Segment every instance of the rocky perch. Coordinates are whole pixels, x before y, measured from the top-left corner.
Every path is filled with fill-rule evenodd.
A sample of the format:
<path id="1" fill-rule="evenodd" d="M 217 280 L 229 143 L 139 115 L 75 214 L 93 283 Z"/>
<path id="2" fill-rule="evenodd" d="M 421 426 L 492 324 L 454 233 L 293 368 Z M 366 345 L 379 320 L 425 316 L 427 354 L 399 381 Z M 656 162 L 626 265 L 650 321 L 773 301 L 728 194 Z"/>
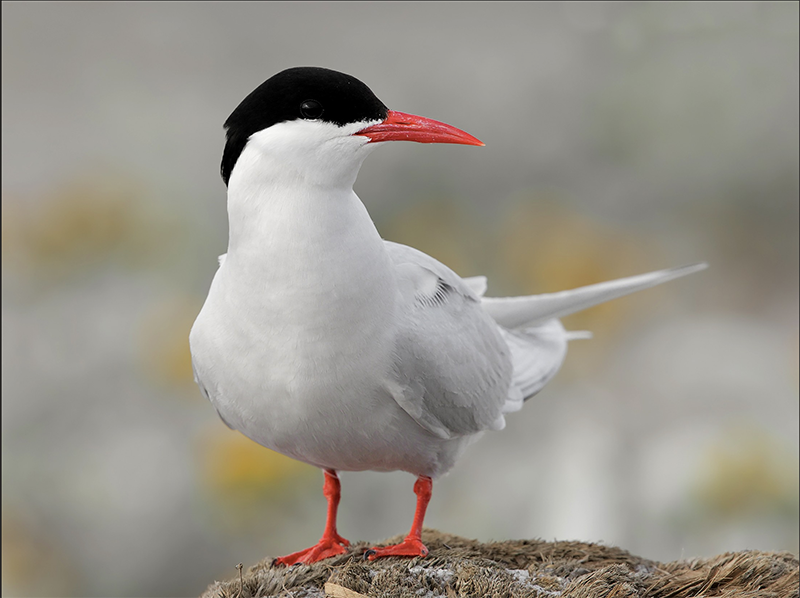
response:
<path id="1" fill-rule="evenodd" d="M 272 565 L 272 558 L 267 558 L 228 581 L 214 582 L 200 598 L 249 598 L 253 597 L 310 598 L 427 598 L 431 597 L 588 598 L 735 598 L 779 598 L 798 597 L 798 557 L 790 553 L 749 551 L 727 553 L 711 558 L 661 563 L 634 556 L 623 549 L 588 543 L 523 540 L 483 543 L 426 529 L 422 539 L 431 551 L 426 558 L 387 558 L 372 562 L 363 560 L 362 553 L 371 546 L 364 542 L 351 545 L 348 553 L 309 566 L 299 565 L 289 568 Z M 388 539 L 385 544 L 400 542 L 402 537 Z"/>

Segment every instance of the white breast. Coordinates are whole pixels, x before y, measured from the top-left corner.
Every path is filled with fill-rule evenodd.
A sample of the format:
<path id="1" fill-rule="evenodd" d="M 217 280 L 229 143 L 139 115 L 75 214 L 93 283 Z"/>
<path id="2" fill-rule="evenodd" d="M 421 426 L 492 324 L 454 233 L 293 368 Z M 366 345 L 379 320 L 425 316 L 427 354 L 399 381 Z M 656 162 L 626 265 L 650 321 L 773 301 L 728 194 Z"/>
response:
<path id="1" fill-rule="evenodd" d="M 272 127 L 250 139 L 229 179 L 228 206 L 230 228 L 228 252 L 213 281 L 207 299 L 189 335 L 196 379 L 225 422 L 260 444 L 313 465 L 344 470 L 405 470 L 431 476 L 449 468 L 467 439 L 443 442 L 418 425 L 393 399 L 397 394 L 395 352 L 398 291 L 394 266 L 366 210 L 351 188 L 365 150 L 362 139 L 333 138 L 331 152 L 341 157 L 343 149 L 354 152 L 349 175 L 332 161 L 312 171 L 314 177 L 326 176 L 325 185 L 307 175 L 308 161 L 299 162 L 291 151 L 274 151 L 275 141 L 289 135 L 296 143 L 305 143 L 307 131 Z M 316 154 L 329 146 L 322 144 Z"/>

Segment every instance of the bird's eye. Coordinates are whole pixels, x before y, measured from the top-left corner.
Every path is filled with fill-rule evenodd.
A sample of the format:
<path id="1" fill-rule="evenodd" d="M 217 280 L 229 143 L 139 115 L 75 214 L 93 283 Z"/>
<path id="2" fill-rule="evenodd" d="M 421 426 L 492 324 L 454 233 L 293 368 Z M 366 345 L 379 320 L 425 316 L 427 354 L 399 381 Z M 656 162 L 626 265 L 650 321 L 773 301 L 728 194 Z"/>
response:
<path id="1" fill-rule="evenodd" d="M 303 118 L 308 119 L 317 119 L 324 113 L 324 109 L 320 102 L 311 99 L 303 101 L 300 105 L 300 112 Z"/>

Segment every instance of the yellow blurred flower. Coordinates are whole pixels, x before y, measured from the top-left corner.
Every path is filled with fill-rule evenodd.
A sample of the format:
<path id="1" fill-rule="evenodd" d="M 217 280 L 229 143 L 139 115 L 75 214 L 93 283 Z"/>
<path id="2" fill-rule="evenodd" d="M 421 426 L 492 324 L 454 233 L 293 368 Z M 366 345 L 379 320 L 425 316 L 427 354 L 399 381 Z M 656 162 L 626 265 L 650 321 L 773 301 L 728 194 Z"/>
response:
<path id="1" fill-rule="evenodd" d="M 700 505 L 722 516 L 733 517 L 756 513 L 797 513 L 799 476 L 797 454 L 777 438 L 764 430 L 751 424 L 743 424 L 728 428 L 708 449 L 701 461 L 701 476 L 694 493 Z"/>
<path id="2" fill-rule="evenodd" d="M 237 432 L 231 431 L 221 422 L 201 435 L 197 444 L 197 455 L 202 484 L 217 500 L 239 510 L 257 507 L 262 503 L 279 500 L 293 496 L 299 490 L 304 489 L 307 483 L 322 479 L 317 469 L 265 448 Z"/>
<path id="3" fill-rule="evenodd" d="M 77 180 L 64 185 L 48 196 L 25 201 L 15 198 L 4 198 L 2 212 L 3 261 L 17 264 L 27 269 L 44 269 L 48 276 L 64 275 L 85 265 L 92 265 L 107 259 L 109 255 L 125 247 L 136 233 L 144 227 L 141 205 L 142 190 L 132 181 L 118 177 L 97 176 Z"/>
<path id="4" fill-rule="evenodd" d="M 25 517 L 36 517 L 32 514 L 20 512 L 4 507 L 2 515 L 2 589 L 4 595 L 31 596 L 54 595 L 69 595 L 74 589 L 83 586 L 79 582 L 79 572 L 75 564 L 71 562 L 66 551 L 59 544 L 55 538 L 47 534 L 44 527 L 32 527 L 24 522 Z"/>
<path id="5" fill-rule="evenodd" d="M 511 292 L 515 294 L 534 294 L 559 291 L 649 271 L 663 265 L 652 242 L 642 235 L 604 225 L 569 209 L 552 197 L 527 194 L 509 209 L 498 232 L 497 257 L 497 269 L 503 280 L 512 285 Z M 663 293 L 656 297 L 651 296 L 642 298 L 637 295 L 603 304 L 567 317 L 565 323 L 568 329 L 589 330 L 600 335 L 622 330 L 633 311 L 644 308 L 652 310 L 653 302 L 665 300 Z"/>
<path id="6" fill-rule="evenodd" d="M 144 187 L 135 179 L 109 171 L 102 171 L 61 184 L 53 191 L 40 197 L 14 197 L 4 193 L 2 205 L 2 265 L 22 274 L 28 279 L 47 284 L 58 283 L 75 275 L 111 263 L 133 268 L 174 266 L 174 258 L 178 254 L 185 223 L 152 198 Z"/>
<path id="7" fill-rule="evenodd" d="M 198 298 L 181 295 L 177 295 L 162 300 L 154 305 L 145 316 L 140 325 L 139 350 L 143 369 L 149 380 L 166 385 L 193 385 L 193 375 L 189 345 L 189 332 L 203 302 Z M 201 397 L 198 389 L 196 396 Z"/>
<path id="8" fill-rule="evenodd" d="M 380 226 L 382 238 L 410 246 L 432 256 L 463 276 L 479 274 L 476 269 L 476 262 L 479 255 L 488 251 L 488 238 L 472 222 L 465 210 L 447 196 L 431 196 L 413 204 Z"/>

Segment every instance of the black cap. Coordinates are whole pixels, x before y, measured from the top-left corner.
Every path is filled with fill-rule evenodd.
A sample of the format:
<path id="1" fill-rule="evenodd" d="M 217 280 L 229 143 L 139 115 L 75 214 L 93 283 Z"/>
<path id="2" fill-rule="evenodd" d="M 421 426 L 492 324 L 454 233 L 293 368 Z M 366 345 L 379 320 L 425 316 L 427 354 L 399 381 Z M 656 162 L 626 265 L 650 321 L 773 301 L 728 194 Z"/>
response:
<path id="1" fill-rule="evenodd" d="M 221 163 L 221 174 L 226 186 L 233 169 L 250 136 L 275 124 L 299 119 L 318 120 L 340 126 L 357 122 L 383 120 L 388 116 L 388 109 L 365 84 L 350 75 L 318 67 L 295 67 L 283 71 L 268 79 L 247 96 L 231 114 L 224 124 L 228 136 Z"/>

